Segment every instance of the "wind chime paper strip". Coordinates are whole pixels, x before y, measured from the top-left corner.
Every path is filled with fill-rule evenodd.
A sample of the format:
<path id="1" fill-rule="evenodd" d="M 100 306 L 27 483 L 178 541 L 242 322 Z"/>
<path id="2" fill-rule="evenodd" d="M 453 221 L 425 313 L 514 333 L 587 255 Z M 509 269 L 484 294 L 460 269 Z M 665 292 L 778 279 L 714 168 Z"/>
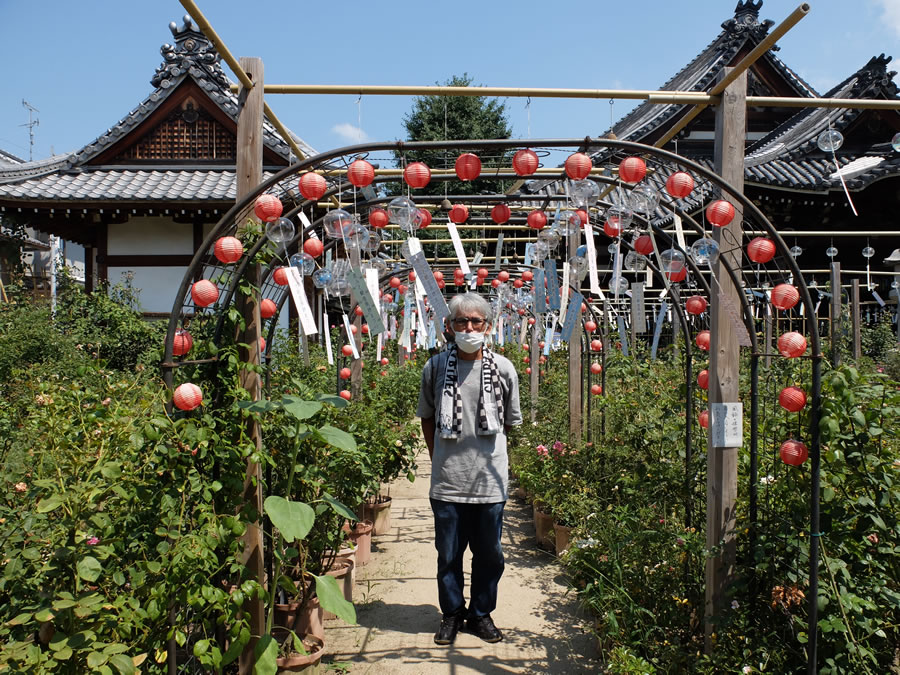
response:
<path id="1" fill-rule="evenodd" d="M 549 356 L 553 340 L 554 334 L 554 322 L 551 316 L 551 320 L 549 321 L 545 331 L 544 341 L 543 356 Z"/>
<path id="2" fill-rule="evenodd" d="M 496 330 L 496 334 L 497 338 L 498 346 L 503 346 L 505 342 L 505 334 L 502 315 L 497 319 Z"/>
<path id="3" fill-rule="evenodd" d="M 681 250 L 686 251 L 687 249 L 685 241 L 684 232 L 682 224 L 682 220 L 678 214 L 673 214 L 673 220 L 675 228 L 676 240 Z"/>
<path id="4" fill-rule="evenodd" d="M 556 260 L 547 258 L 544 262 L 544 275 L 547 282 L 547 299 L 550 309 L 555 310 L 560 310 L 560 292 Z"/>
<path id="5" fill-rule="evenodd" d="M 417 309 L 416 313 L 417 323 L 417 344 L 423 345 L 426 338 L 427 332 L 425 324 L 425 317 L 427 316 L 425 304 L 424 300 L 424 296 L 420 295 L 417 288 L 416 293 L 416 305 Z"/>
<path id="6" fill-rule="evenodd" d="M 404 307 L 402 328 L 399 343 L 402 346 L 408 350 L 410 347 L 410 335 L 412 327 L 412 316 L 413 302 L 411 294 L 409 293 L 404 295 Z"/>
<path id="7" fill-rule="evenodd" d="M 376 362 L 380 363 L 382 358 L 383 340 L 383 334 L 377 334 L 376 351 Z"/>
<path id="8" fill-rule="evenodd" d="M 546 300 L 544 282 L 544 270 L 540 268 L 534 272 L 533 287 L 535 311 L 538 314 L 542 314 L 547 312 Z"/>
<path id="9" fill-rule="evenodd" d="M 656 358 L 662 328 L 668 308 L 666 301 L 661 301 L 660 308 L 656 318 L 656 325 L 655 325 L 651 351 L 651 360 L 655 360 Z"/>
<path id="10" fill-rule="evenodd" d="M 331 338 L 331 333 L 327 313 L 323 311 L 323 320 L 322 324 L 324 327 L 323 331 L 325 340 L 327 360 L 330 365 L 334 365 L 334 361 Z"/>
<path id="11" fill-rule="evenodd" d="M 435 346 L 436 342 L 436 332 L 435 325 L 434 321 L 429 321 L 427 331 L 428 335 L 427 342 L 427 348 L 432 350 Z"/>
<path id="12" fill-rule="evenodd" d="M 559 310 L 560 316 L 564 316 L 565 314 L 568 302 L 570 286 L 570 267 L 568 262 L 563 262 L 563 268 L 561 297 Z"/>
<path id="13" fill-rule="evenodd" d="M 360 358 L 356 343 L 356 339 L 352 331 L 350 320 L 345 312 L 342 317 L 349 345 L 351 346 L 353 359 L 356 360 Z"/>
<path id="14" fill-rule="evenodd" d="M 304 231 L 308 231 L 308 237 L 311 239 L 317 239 L 319 238 L 317 234 L 314 229 L 311 229 L 312 225 L 309 219 L 301 210 L 298 214 L 298 216 Z"/>
<path id="15" fill-rule="evenodd" d="M 882 298 L 876 291 L 872 291 L 873 296 L 880 306 L 881 307 L 885 307 L 886 305 L 885 301 Z"/>
<path id="16" fill-rule="evenodd" d="M 584 230 L 589 268 L 589 284 L 590 292 L 595 295 L 602 295 L 602 291 L 599 284 L 594 234 L 589 221 L 584 223 Z"/>
<path id="17" fill-rule="evenodd" d="M 744 323 L 740 320 L 740 316 L 734 302 L 722 292 L 719 290 L 718 297 L 720 307 L 724 309 L 732 325 L 738 340 L 739 346 L 746 347 L 750 347 L 752 344 L 749 333 Z"/>
<path id="18" fill-rule="evenodd" d="M 521 321 L 519 343 L 521 346 L 525 346 L 525 342 L 527 335 L 528 322 L 523 318 Z"/>
<path id="19" fill-rule="evenodd" d="M 644 333 L 646 329 L 646 322 L 644 296 L 644 285 L 640 282 L 635 282 L 631 284 L 632 298 L 631 306 L 632 310 L 632 324 L 635 328 L 636 333 Z"/>
<path id="20" fill-rule="evenodd" d="M 582 293 L 575 292 L 569 304 L 567 312 L 565 316 L 565 320 L 561 329 L 561 340 L 568 343 L 571 338 L 575 323 L 580 319 L 580 310 L 583 299 Z"/>
<path id="21" fill-rule="evenodd" d="M 620 315 L 617 318 L 617 323 L 622 352 L 624 356 L 629 356 L 629 348 L 624 317 Z"/>
<path id="22" fill-rule="evenodd" d="M 525 249 L 524 265 L 529 266 L 532 264 L 533 255 L 535 243 L 531 243 L 527 243 Z"/>
<path id="23" fill-rule="evenodd" d="M 318 332 L 315 321 L 310 308 L 299 272 L 298 268 L 291 266 L 287 267 L 288 274 L 287 274 L 289 290 L 298 312 L 299 317 L 302 330 L 307 335 L 312 335 Z"/>
<path id="24" fill-rule="evenodd" d="M 449 316 L 450 312 L 445 299 L 421 250 L 414 252 L 410 246 L 411 251 L 407 259 L 415 271 L 417 284 L 416 291 L 419 296 L 427 295 L 434 311 L 435 317 L 439 321 Z M 418 286 L 420 282 L 422 287 L 420 291 Z"/>
<path id="25" fill-rule="evenodd" d="M 361 273 L 357 269 L 351 268 L 347 271 L 347 278 L 359 306 L 362 310 L 371 334 L 381 334 L 385 329 L 378 308 L 373 301 L 370 291 Z"/>
<path id="26" fill-rule="evenodd" d="M 501 254 L 504 234 L 500 232 L 497 236 L 496 249 L 495 259 L 493 267 L 494 271 L 499 271 L 501 263 Z"/>
<path id="27" fill-rule="evenodd" d="M 371 268 L 366 268 L 365 273 L 366 283 L 369 290 L 369 293 L 376 307 L 380 307 L 381 295 L 379 288 L 379 277 L 378 270 Z"/>

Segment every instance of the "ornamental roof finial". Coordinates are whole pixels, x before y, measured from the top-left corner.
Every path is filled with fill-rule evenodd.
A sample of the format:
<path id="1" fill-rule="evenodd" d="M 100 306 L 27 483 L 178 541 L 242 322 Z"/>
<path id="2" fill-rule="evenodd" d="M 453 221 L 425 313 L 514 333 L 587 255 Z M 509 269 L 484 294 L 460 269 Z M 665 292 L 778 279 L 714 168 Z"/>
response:
<path id="1" fill-rule="evenodd" d="M 195 26 L 189 15 L 185 15 L 180 28 L 174 21 L 169 24 L 169 28 L 175 40 L 175 45 L 165 44 L 159 49 L 165 62 L 158 68 L 150 83 L 155 87 L 167 88 L 173 84 L 176 78 L 189 71 L 198 79 L 211 79 L 221 86 L 227 88 L 229 84 L 218 62 L 220 58 L 209 39 Z"/>

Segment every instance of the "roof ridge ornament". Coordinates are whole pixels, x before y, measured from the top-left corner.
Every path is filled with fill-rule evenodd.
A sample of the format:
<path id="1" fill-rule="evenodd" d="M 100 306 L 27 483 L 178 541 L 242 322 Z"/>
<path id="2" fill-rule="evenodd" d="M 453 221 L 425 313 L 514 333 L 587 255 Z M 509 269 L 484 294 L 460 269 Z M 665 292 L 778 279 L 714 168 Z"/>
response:
<path id="1" fill-rule="evenodd" d="M 887 56 L 883 53 L 879 56 L 873 56 L 858 72 L 858 77 L 853 89 L 855 94 L 860 94 L 872 86 L 883 88 L 888 96 L 897 96 L 898 88 L 894 80 L 897 71 L 888 71 L 888 65 L 892 60 L 893 56 Z"/>
<path id="2" fill-rule="evenodd" d="M 175 46 L 165 43 L 160 49 L 164 62 L 159 66 L 150 81 L 154 87 L 168 89 L 178 77 L 189 72 L 197 79 L 209 79 L 225 90 L 229 87 L 229 82 L 219 63 L 220 57 L 210 41 L 193 23 L 189 15 L 184 15 L 183 23 L 180 27 L 173 21 L 168 26 L 175 39 Z"/>
<path id="3" fill-rule="evenodd" d="M 727 20 L 721 24 L 726 33 L 724 46 L 730 48 L 744 42 L 747 38 L 751 37 L 757 41 L 761 41 L 767 34 L 775 22 L 769 19 L 759 22 L 759 11 L 763 4 L 763 0 L 738 0 L 733 18 Z M 769 51 L 778 51 L 779 47 L 775 44 Z"/>

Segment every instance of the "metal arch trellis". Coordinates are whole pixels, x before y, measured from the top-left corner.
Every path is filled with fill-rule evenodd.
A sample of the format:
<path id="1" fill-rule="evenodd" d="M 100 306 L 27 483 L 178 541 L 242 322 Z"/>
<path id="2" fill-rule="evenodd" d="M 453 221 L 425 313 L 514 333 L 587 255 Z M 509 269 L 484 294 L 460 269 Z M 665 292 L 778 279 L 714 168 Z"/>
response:
<path id="1" fill-rule="evenodd" d="M 787 269 L 782 271 L 795 283 L 807 316 L 814 316 L 812 300 L 799 268 L 780 234 L 755 205 L 724 182 L 706 167 L 664 150 L 636 143 L 587 137 L 583 139 L 479 140 L 408 143 L 372 143 L 350 146 L 306 159 L 271 176 L 228 211 L 212 229 L 193 259 L 178 290 L 167 332 L 163 366 L 165 382 L 171 387 L 174 381 L 174 370 L 180 364 L 172 361 L 174 337 L 192 281 L 203 276 L 209 250 L 217 238 L 236 229 L 235 216 L 246 212 L 256 197 L 294 175 L 319 168 L 336 158 L 384 150 L 453 149 L 464 145 L 467 149 L 480 150 L 540 147 L 576 148 L 586 151 L 606 150 L 614 154 L 624 152 L 647 157 L 664 165 L 683 168 L 704 179 L 710 185 L 739 206 L 743 220 L 751 220 L 774 241 L 781 262 Z M 809 425 L 811 469 L 810 520 L 810 602 L 809 609 L 810 625 L 815 626 L 817 590 L 819 510 L 818 478 L 820 466 L 818 425 L 821 403 L 821 361 L 823 357 L 818 331 L 814 329 L 810 334 L 812 373 Z M 743 292 L 739 294 L 740 320 L 748 327 L 752 342 L 751 363 L 751 379 L 753 383 L 751 417 L 758 416 L 757 398 L 758 360 L 762 354 L 756 343 L 755 325 L 748 299 Z M 543 195 L 521 194 L 498 196 L 505 201 L 539 202 L 550 198 Z M 741 287 L 743 264 L 736 269 L 727 264 L 723 267 L 737 288 Z M 675 205 L 671 210 L 687 220 L 695 231 L 701 232 L 705 229 Z M 658 223 L 650 219 L 648 231 L 671 241 Z M 686 336 L 690 328 L 680 305 L 673 302 Z M 236 269 L 229 288 L 228 303 L 237 286 L 241 273 Z M 698 269 L 689 262 L 707 295 L 710 291 Z M 814 659 L 816 630 L 810 630 L 810 653 Z M 266 243 L 260 238 L 247 260 L 256 254 Z M 293 209 L 294 214 L 309 202 L 302 202 Z M 220 318 L 227 305 L 219 305 Z M 660 275 L 669 292 L 665 274 Z M 734 242 L 736 250 L 740 250 L 740 242 Z M 756 441 L 751 443 L 754 457 Z M 565 180 L 562 170 L 558 179 Z M 655 275 L 661 270 L 654 268 Z"/>

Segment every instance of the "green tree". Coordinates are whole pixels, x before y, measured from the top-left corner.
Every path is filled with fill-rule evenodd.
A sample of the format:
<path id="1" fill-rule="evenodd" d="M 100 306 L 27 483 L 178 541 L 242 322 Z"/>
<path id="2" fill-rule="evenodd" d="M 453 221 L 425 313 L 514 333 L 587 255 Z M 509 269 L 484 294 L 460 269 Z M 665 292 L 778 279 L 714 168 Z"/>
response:
<path id="1" fill-rule="evenodd" d="M 460 140 L 460 145 L 452 149 L 440 150 L 408 150 L 394 153 L 398 167 L 403 167 L 415 161 L 425 162 L 431 169 L 454 169 L 456 157 L 465 152 L 474 152 L 481 159 L 483 172 L 492 167 L 510 166 L 511 152 L 467 148 L 464 141 L 468 139 L 509 139 L 512 132 L 507 116 L 506 103 L 501 100 L 484 96 L 452 96 L 428 95 L 414 98 L 412 110 L 403 118 L 408 141 L 429 141 Z M 509 186 L 502 182 L 484 179 L 469 181 L 439 181 L 433 179 L 427 187 L 415 191 L 414 198 L 418 195 L 448 196 L 503 192 Z M 473 78 L 465 73 L 438 84 L 442 86 L 465 87 L 473 86 Z M 436 251 L 429 245 L 425 255 L 454 256 L 452 245 L 438 245 Z M 430 228 L 417 235 L 423 239 L 446 237 L 446 231 L 441 228 Z M 467 228 L 459 230 L 463 239 L 483 234 L 480 229 Z M 405 183 L 387 186 L 390 192 L 405 193 Z M 471 257 L 478 247 L 466 244 L 466 254 Z"/>

